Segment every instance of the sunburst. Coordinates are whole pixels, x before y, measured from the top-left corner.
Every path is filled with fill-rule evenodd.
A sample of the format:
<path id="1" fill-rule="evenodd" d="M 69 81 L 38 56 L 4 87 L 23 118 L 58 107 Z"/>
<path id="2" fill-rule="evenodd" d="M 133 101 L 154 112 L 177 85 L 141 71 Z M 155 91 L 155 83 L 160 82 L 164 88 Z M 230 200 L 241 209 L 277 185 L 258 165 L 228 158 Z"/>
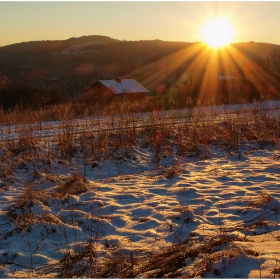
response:
<path id="1" fill-rule="evenodd" d="M 218 18 L 216 19 L 212 19 L 207 22 L 206 23 L 203 27 L 201 33 L 203 41 L 213 48 L 216 48 L 223 47 L 228 44 L 232 41 L 234 32 L 230 21 L 228 18 Z"/>

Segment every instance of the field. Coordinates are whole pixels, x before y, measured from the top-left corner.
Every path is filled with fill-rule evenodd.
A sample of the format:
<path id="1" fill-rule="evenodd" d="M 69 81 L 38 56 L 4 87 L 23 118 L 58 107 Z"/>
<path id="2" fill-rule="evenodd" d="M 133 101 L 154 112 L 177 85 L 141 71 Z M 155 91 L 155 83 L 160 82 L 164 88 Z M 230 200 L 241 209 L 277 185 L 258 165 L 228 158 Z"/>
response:
<path id="1" fill-rule="evenodd" d="M 0 128 L 0 278 L 56 278 L 60 277 L 119 278 L 280 278 L 280 270 L 280 101 L 270 101 L 256 104 L 234 105 L 137 114 L 126 114 L 57 121 L 45 121 L 13 123 L 3 123 Z"/>

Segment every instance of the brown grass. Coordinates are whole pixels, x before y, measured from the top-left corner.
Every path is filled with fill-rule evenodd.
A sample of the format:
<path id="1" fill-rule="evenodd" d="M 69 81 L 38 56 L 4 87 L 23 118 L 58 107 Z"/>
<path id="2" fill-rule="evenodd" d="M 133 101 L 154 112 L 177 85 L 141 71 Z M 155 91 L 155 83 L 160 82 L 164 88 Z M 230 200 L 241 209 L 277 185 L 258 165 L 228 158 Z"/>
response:
<path id="1" fill-rule="evenodd" d="M 75 121 L 73 117 L 90 116 L 100 113 L 93 105 L 77 104 L 69 104 L 32 111 L 26 111 L 20 116 L 21 111 L 7 112 L 0 111 L 0 121 L 8 126 L 1 127 L 2 139 L 0 147 L 0 191 L 5 192 L 11 184 L 22 189 L 20 195 L 16 197 L 7 216 L 17 225 L 17 229 L 27 229 L 36 223 L 59 224 L 61 219 L 50 214 L 39 215 L 31 211 L 35 204 L 44 203 L 49 199 L 53 202 L 58 200 L 67 201 L 71 195 L 85 194 L 91 187 L 87 180 L 87 170 L 94 169 L 98 177 L 99 165 L 106 163 L 110 160 L 117 164 L 130 160 L 140 160 L 134 153 L 135 145 L 149 149 L 153 152 L 155 163 L 169 155 L 194 156 L 206 159 L 210 156 L 208 152 L 210 144 L 230 152 L 239 152 L 244 145 L 254 150 L 253 142 L 261 147 L 277 145 L 279 125 L 277 117 L 266 116 L 264 112 L 257 111 L 243 118 L 218 118 L 213 122 L 214 115 L 209 117 L 191 114 L 186 117 L 183 113 L 175 112 L 169 116 L 162 116 L 156 112 L 148 114 L 144 122 L 140 115 L 134 113 L 144 110 L 141 104 L 130 104 L 125 100 L 118 106 L 112 102 L 102 113 L 109 115 L 107 127 L 95 118 L 84 121 Z M 131 278 L 143 273 L 149 272 L 148 277 L 181 277 L 180 270 L 185 264 L 187 258 L 201 257 L 201 261 L 197 261 L 197 267 L 188 277 L 202 276 L 211 269 L 211 262 L 219 257 L 213 253 L 213 248 L 219 244 L 231 243 L 233 239 L 221 237 L 200 241 L 193 238 L 184 241 L 180 240 L 176 246 L 152 255 L 139 256 L 125 253 L 112 253 L 112 257 L 98 266 L 94 249 L 91 244 L 83 246 L 74 252 L 69 252 L 61 259 L 62 275 L 68 277 L 120 277 Z M 249 206 L 257 208 L 265 206 L 272 199 L 268 193 L 263 193 L 254 198 Z M 167 180 L 181 173 L 180 164 L 165 168 L 162 174 Z M 191 212 L 186 206 L 181 208 L 185 223 L 192 222 Z M 55 133 L 51 134 L 53 125 L 42 122 L 47 119 L 66 120 L 57 124 Z M 256 227 L 269 225 L 264 221 L 260 221 L 241 229 L 250 232 Z M 122 113 L 118 118 L 114 115 L 118 112 Z M 232 256 L 232 250 L 227 256 Z M 64 174 L 66 169 L 68 174 Z"/>

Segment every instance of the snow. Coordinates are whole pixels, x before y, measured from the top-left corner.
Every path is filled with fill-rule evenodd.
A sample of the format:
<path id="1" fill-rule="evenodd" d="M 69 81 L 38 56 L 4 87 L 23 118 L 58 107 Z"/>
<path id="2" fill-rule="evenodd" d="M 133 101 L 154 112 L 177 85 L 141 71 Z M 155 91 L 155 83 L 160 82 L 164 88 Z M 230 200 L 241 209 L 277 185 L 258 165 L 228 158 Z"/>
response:
<path id="1" fill-rule="evenodd" d="M 279 147 L 269 145 L 262 147 L 256 142 L 245 141 L 239 150 L 228 150 L 213 144 L 198 146 L 198 155 L 189 153 L 181 157 L 174 152 L 162 156 L 156 162 L 154 150 L 136 143 L 131 151 L 132 156 L 124 160 L 113 158 L 99 160 L 96 165 L 87 164 L 86 169 L 86 182 L 75 174 L 83 174 L 83 167 L 78 157 L 60 164 L 54 159 L 49 167 L 41 166 L 35 180 L 33 169 L 18 169 L 13 166 L 15 174 L 13 182 L 2 176 L 0 188 L 0 278 L 22 278 L 33 277 L 56 278 L 61 271 L 62 260 L 65 255 L 81 253 L 86 245 L 93 244 L 98 266 L 102 266 L 104 262 L 115 254 L 136 254 L 142 257 L 159 253 L 179 244 L 184 244 L 189 251 L 196 246 L 203 252 L 203 248 L 218 239 L 231 240 L 222 244 L 217 243 L 210 252 L 184 258 L 185 263 L 178 271 L 183 276 L 214 278 L 273 278 L 280 275 L 273 272 L 279 266 L 280 256 L 280 180 Z M 49 140 L 45 142 L 42 136 L 40 148 L 32 152 L 47 155 L 55 144 Z M 162 271 L 159 267 L 144 272 L 140 271 L 135 278 L 146 278 L 153 277 Z M 19 197 L 25 192 L 30 204 L 17 207 Z M 25 188 L 27 183 L 37 189 L 35 194 L 28 193 Z M 12 220 L 13 214 L 25 213 L 24 220 Z M 63 186 L 69 186 L 67 190 L 81 188 L 68 195 L 63 193 Z M 209 268 L 201 275 L 198 269 L 209 262 Z M 2 129 L 1 141 L 6 139 L 5 128 Z M 0 148 L 1 157 L 5 153 L 3 144 Z M 26 155 L 22 152 L 21 157 L 26 160 Z M 32 166 L 32 161 L 26 164 Z"/>

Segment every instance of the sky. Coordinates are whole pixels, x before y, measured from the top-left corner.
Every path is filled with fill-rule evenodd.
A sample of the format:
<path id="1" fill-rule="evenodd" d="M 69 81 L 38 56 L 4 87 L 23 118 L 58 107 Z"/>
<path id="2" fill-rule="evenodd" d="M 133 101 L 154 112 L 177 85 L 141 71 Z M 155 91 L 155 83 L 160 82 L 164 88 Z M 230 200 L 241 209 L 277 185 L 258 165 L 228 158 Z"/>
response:
<path id="1" fill-rule="evenodd" d="M 53 1 L 47 2 L 0 2 L 0 46 L 29 41 L 46 40 L 59 40 L 88 35 L 102 35 L 121 40 L 151 40 L 158 39 L 168 41 L 198 42 L 202 40 L 201 33 L 201 28 L 209 19 L 220 17 L 229 18 L 234 30 L 234 36 L 231 42 L 246 42 L 250 41 L 280 44 L 280 34 L 279 30 L 280 22 L 280 2 L 170 2 L 151 2 L 147 1 L 139 2 L 109 2 L 105 1 L 97 2 L 57 2 Z"/>

